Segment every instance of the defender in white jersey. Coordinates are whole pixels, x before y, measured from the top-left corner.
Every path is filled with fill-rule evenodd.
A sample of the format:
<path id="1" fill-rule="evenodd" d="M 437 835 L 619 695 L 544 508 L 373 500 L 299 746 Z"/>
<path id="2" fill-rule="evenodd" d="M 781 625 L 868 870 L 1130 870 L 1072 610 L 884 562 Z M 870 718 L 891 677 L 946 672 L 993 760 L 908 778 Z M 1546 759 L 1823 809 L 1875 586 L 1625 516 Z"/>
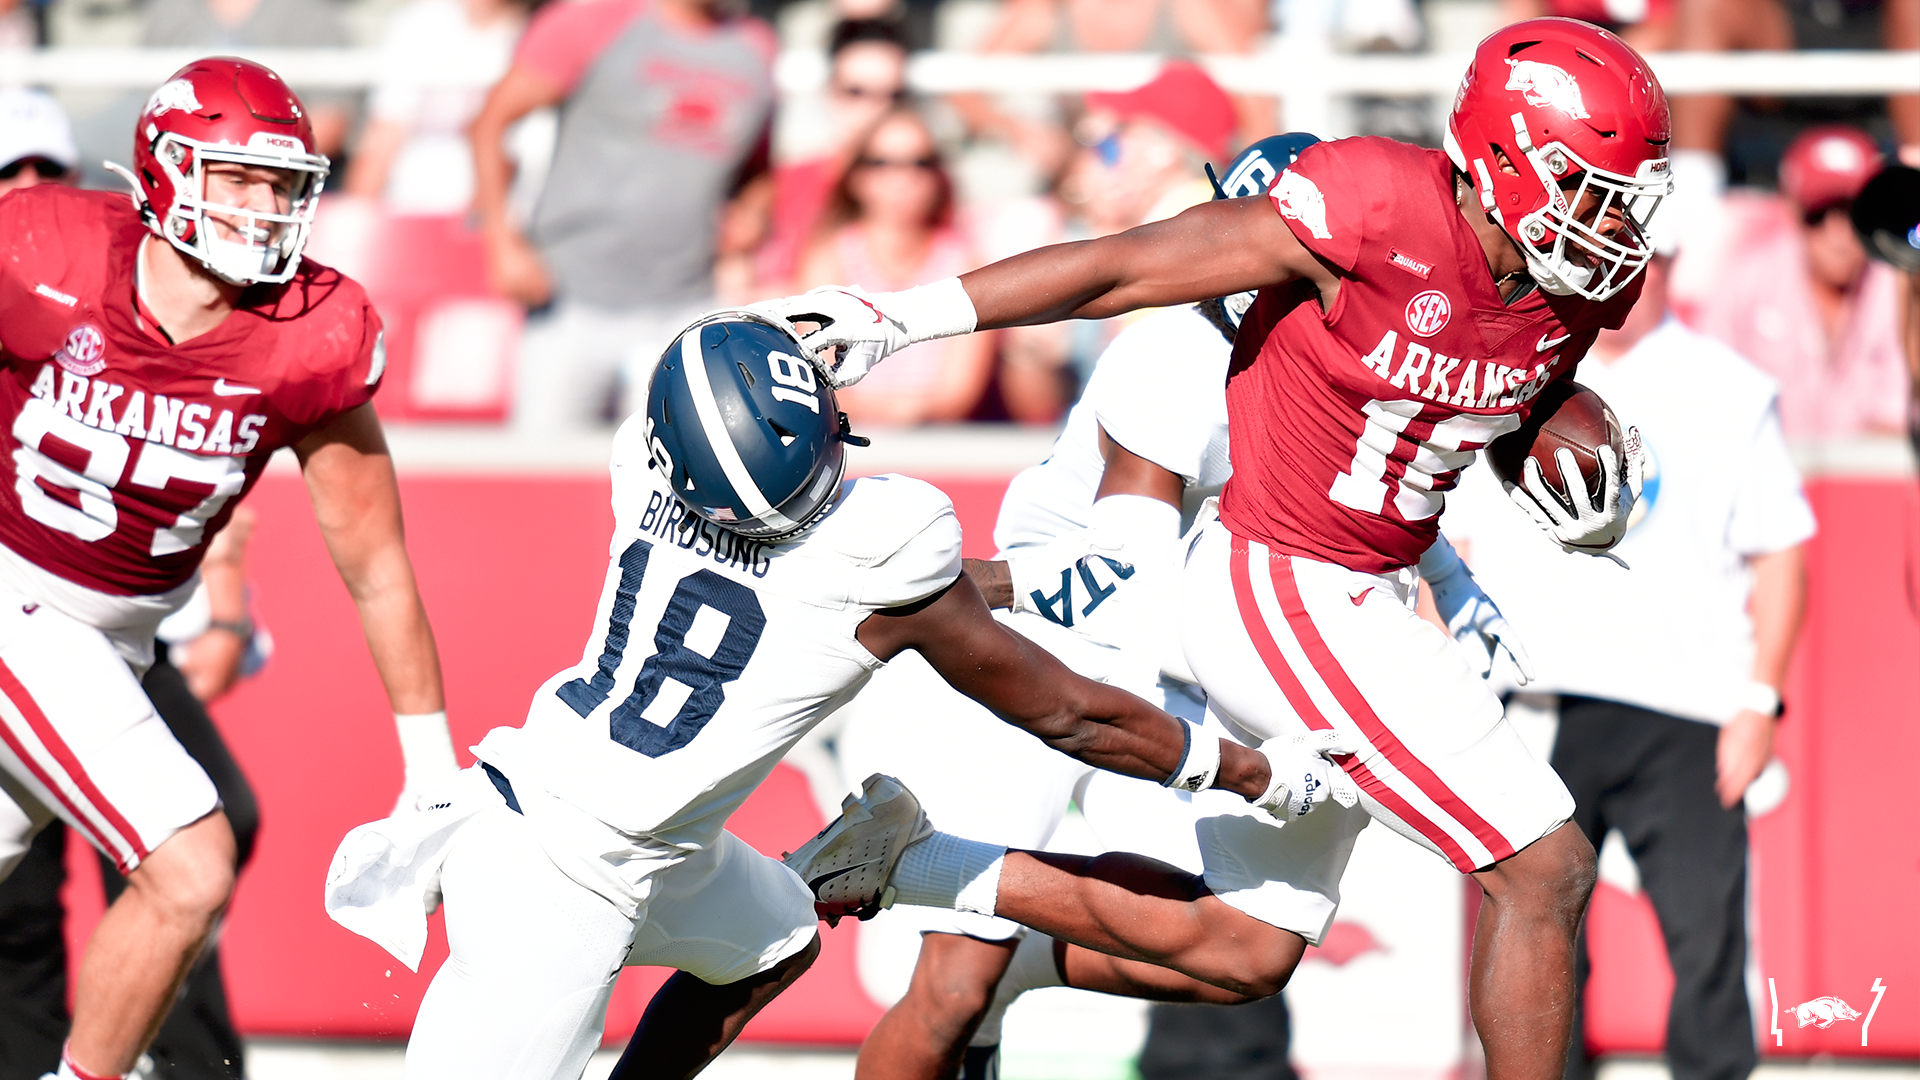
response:
<path id="1" fill-rule="evenodd" d="M 1172 586 L 1178 572 L 1182 523 L 1223 483 L 1228 469 L 1223 385 L 1231 346 L 1222 329 L 1193 305 L 1162 310 L 1128 327 L 1108 346 L 1046 461 L 1019 474 L 1008 487 L 994 536 L 1001 551 L 994 562 L 967 564 L 970 575 L 1004 624 L 1041 645 L 1079 674 L 1125 688 L 1197 725 L 1205 718 L 1204 700 L 1196 688 L 1162 673 L 1163 665 L 1181 668 Z M 904 659 L 877 673 L 856 699 L 839 741 L 842 764 L 853 777 L 875 769 L 901 778 L 941 830 L 1019 848 L 1045 848 L 1072 802 L 1079 801 L 1100 840 L 1199 873 L 1202 865 L 1192 826 L 1196 808 L 1214 796 L 1248 811 L 1245 801 L 1215 792 L 1198 796 L 1098 771 L 1008 730 L 988 710 L 949 689 L 926 664 Z M 900 934 L 924 934 L 911 985 L 862 1046 L 858 1077 L 906 1079 L 991 1076 L 1000 1016 L 1019 992 L 1059 982 L 1051 939 L 1001 918 L 919 907 L 896 907 L 882 918 Z M 1172 355 L 1181 355 L 1191 377 L 1158 384 L 1150 377 Z"/>
<path id="2" fill-rule="evenodd" d="M 429 909 L 445 895 L 451 957 L 436 976 L 414 1026 L 405 1072 L 409 1079 L 578 1077 L 599 1038 L 609 991 L 623 964 L 680 968 L 649 1009 L 622 1065 L 633 1075 L 689 1075 L 730 1042 L 749 1018 L 803 972 L 817 952 L 814 893 L 851 895 L 872 886 L 870 856 L 890 868 L 898 851 L 862 853 L 807 881 L 725 832 L 725 821 L 797 738 L 852 695 L 889 657 L 913 648 L 955 685 L 1059 749 L 1097 766 L 1158 780 L 1177 772 L 1194 741 L 1182 723 L 1125 692 L 1075 676 L 1046 653 L 996 623 L 960 568 L 960 532 L 948 500 L 933 487 L 900 476 L 841 481 L 846 422 L 789 327 L 742 312 L 724 312 L 696 323 L 661 357 L 644 416 L 628 421 L 616 438 L 612 468 L 616 529 L 595 628 L 581 661 L 540 688 L 523 727 L 495 729 L 475 749 L 480 760 L 426 812 L 360 826 L 343 841 L 328 879 L 327 908 L 335 919 L 417 965 Z M 1218 784 L 1261 804 L 1285 805 L 1291 796 L 1264 754 L 1222 742 Z M 912 798 L 887 777 L 873 777 L 847 813 L 891 816 L 903 839 L 929 832 Z"/>

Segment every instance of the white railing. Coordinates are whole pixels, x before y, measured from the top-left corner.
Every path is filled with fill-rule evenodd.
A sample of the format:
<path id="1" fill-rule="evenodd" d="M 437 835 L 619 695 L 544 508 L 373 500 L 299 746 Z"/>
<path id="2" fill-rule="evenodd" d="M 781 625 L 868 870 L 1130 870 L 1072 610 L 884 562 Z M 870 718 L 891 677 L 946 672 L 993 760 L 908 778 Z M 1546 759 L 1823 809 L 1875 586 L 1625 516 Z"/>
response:
<path id="1" fill-rule="evenodd" d="M 1711 92 L 1827 96 L 1920 92 L 1920 52 L 1659 53 L 1650 58 L 1668 93 Z M 1203 57 L 1203 63 L 1228 90 L 1279 95 L 1451 95 L 1467 63 L 1467 55 L 1345 55 L 1282 46 L 1260 55 Z M 1124 89 L 1150 79 L 1161 58 L 1148 54 L 1010 56 L 928 51 L 912 58 L 908 81 L 918 92 L 1065 92 Z M 136 89 L 152 87 L 204 50 L 98 48 L 0 51 L 0 81 L 73 88 Z M 312 89 L 357 89 L 371 86 L 389 74 L 389 59 L 373 49 L 246 50 L 297 86 Z M 820 52 L 789 51 L 778 58 L 775 81 L 786 92 L 810 92 L 823 86 L 828 65 Z M 488 83 L 486 74 L 409 58 L 404 70 L 392 72 L 414 83 L 463 86 Z"/>

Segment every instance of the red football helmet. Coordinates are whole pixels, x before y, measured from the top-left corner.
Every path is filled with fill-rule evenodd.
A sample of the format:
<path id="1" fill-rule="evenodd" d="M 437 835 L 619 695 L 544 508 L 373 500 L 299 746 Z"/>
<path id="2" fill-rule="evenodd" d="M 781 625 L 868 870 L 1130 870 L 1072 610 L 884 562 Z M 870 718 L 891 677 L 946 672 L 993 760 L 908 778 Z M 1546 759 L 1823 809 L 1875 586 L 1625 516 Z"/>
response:
<path id="1" fill-rule="evenodd" d="M 1477 188 L 1482 206 L 1522 248 L 1535 281 L 1547 292 L 1604 301 L 1626 287 L 1653 254 L 1646 232 L 1654 211 L 1671 187 L 1668 170 L 1669 111 L 1664 92 L 1643 58 L 1614 34 L 1578 20 L 1549 17 L 1522 21 L 1488 36 L 1478 47 L 1456 97 L 1444 144 L 1453 162 Z"/>
<path id="2" fill-rule="evenodd" d="M 150 96 L 137 123 L 132 171 L 108 164 L 133 184 L 135 201 L 152 231 L 223 279 L 236 284 L 284 282 L 296 272 L 330 162 L 315 150 L 309 118 L 297 97 L 274 72 L 254 62 L 230 57 L 213 57 L 195 61 L 180 70 Z M 212 162 L 229 162 L 287 171 L 293 180 L 288 206 L 270 211 L 244 208 L 208 201 L 204 166 Z M 226 230 L 208 220 L 216 215 Z"/>

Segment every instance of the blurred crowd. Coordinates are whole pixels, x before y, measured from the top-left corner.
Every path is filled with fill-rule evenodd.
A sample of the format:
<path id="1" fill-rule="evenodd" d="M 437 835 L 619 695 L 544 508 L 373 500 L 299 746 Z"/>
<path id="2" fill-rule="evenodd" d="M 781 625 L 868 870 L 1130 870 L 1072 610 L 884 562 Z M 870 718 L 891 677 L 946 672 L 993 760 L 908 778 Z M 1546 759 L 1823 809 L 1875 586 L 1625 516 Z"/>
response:
<path id="1" fill-rule="evenodd" d="M 366 281 L 387 318 L 393 368 L 382 406 L 394 419 L 496 418 L 532 434 L 614 422 L 663 343 L 695 312 L 838 281 L 885 291 L 933 281 L 1048 242 L 1103 235 L 1169 216 L 1212 195 L 1203 171 L 1254 139 L 1314 120 L 1321 135 L 1380 134 L 1437 146 L 1446 101 L 1361 97 L 1306 118 L 1279 99 L 1227 94 L 1191 58 L 1219 54 L 1460 51 L 1503 22 L 1548 12 L 1604 23 L 1644 50 L 1920 48 L 1920 0 L 754 0 L 0 0 L 0 46 L 124 44 L 215 49 L 362 45 L 380 49 L 383 75 L 367 92 L 306 91 L 320 145 L 336 162 L 312 253 Z M 1661 214 L 1682 253 L 1673 273 L 1674 310 L 1690 324 L 1728 343 L 1779 380 L 1789 438 L 1834 437 L 1904 428 L 1911 380 L 1900 340 L 1904 283 L 1867 257 L 1846 221 L 1851 199 L 1885 160 L 1920 160 L 1920 96 L 1753 100 L 1696 94 L 1674 98 L 1674 195 Z M 1072 323 L 921 343 L 843 396 L 855 423 L 880 427 L 971 420 L 1051 424 L 1064 415 L 1116 325 Z M 0 116 L 0 185 L 62 180 L 112 187 L 99 161 L 122 157 L 139 95 L 55 88 L 56 97 L 14 87 Z M 993 53 L 1156 53 L 1168 58 L 1158 75 L 1128 93 L 911 95 L 908 61 L 923 49 Z M 824 57 L 826 77 L 818 92 L 779 94 L 772 70 L 781 53 Z M 470 72 L 468 85 L 445 86 L 445 71 Z"/>

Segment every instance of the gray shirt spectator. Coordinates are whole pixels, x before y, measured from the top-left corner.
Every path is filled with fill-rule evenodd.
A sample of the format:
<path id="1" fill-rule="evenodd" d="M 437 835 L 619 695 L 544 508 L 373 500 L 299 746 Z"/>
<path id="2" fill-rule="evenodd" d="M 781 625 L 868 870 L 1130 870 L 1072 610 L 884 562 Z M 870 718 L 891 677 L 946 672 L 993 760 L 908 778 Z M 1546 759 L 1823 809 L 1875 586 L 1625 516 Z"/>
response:
<path id="1" fill-rule="evenodd" d="M 563 427 L 604 418 L 615 375 L 624 366 L 633 387 L 687 317 L 711 300 L 716 254 L 748 251 L 760 230 L 742 219 L 763 218 L 772 187 L 765 179 L 773 98 L 771 31 L 755 20 L 722 17 L 718 0 L 585 0 L 546 8 L 532 19 L 508 73 L 491 93 L 473 127 L 477 210 L 487 237 L 491 277 L 502 293 L 538 309 L 523 346 L 513 421 L 522 429 Z M 508 165 L 502 143 L 506 126 L 536 108 L 558 104 L 561 116 L 553 163 L 530 227 L 524 235 L 506 211 Z"/>

